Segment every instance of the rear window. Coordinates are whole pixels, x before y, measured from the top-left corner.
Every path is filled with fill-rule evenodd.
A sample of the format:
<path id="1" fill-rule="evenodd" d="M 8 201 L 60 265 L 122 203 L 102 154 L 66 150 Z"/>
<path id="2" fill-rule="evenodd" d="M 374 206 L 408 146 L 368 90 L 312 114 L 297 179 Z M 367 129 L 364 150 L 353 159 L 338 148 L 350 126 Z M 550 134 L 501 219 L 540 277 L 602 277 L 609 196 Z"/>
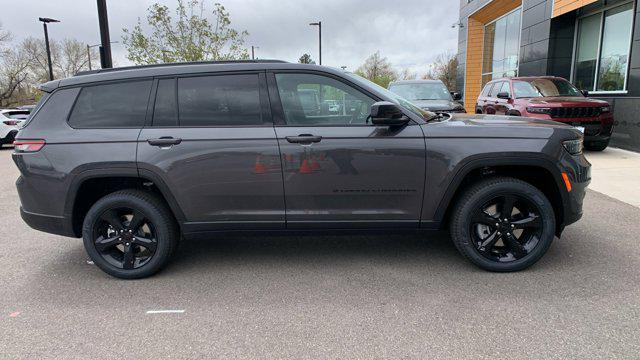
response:
<path id="1" fill-rule="evenodd" d="M 5 116 L 12 119 L 26 119 L 29 115 L 29 111 L 21 110 L 17 111 L 9 111 L 4 113 Z"/>
<path id="2" fill-rule="evenodd" d="M 240 74 L 238 75 L 224 75 L 178 78 L 178 97 L 179 123 L 181 127 L 232 126 L 263 125 L 259 91 L 259 79 L 258 74 Z"/>
<path id="3" fill-rule="evenodd" d="M 69 118 L 69 125 L 75 128 L 121 128 L 142 127 L 145 120 L 148 100 L 152 82 L 150 80 L 118 83 L 89 86 L 82 88 L 75 105 Z"/>

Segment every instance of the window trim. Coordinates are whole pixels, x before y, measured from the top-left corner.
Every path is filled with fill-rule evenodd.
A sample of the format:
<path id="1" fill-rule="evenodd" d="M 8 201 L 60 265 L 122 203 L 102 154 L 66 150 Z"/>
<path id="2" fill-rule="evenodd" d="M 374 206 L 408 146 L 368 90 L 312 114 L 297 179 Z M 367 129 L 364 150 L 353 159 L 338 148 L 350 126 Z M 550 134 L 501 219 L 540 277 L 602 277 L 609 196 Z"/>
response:
<path id="1" fill-rule="evenodd" d="M 628 84 L 633 43 L 633 38 L 636 19 L 637 2 L 632 0 L 627 0 L 619 3 L 607 5 L 600 8 L 587 12 L 576 17 L 573 43 L 573 47 L 571 67 L 570 82 L 575 85 L 575 77 L 578 46 L 579 22 L 583 19 L 595 15 L 600 15 L 600 22 L 597 54 L 594 78 L 594 83 L 592 89 L 578 89 L 581 90 L 587 90 L 591 94 L 613 95 L 618 94 L 624 95 L 628 93 Z M 632 4 L 632 22 L 630 28 L 630 38 L 627 56 L 628 60 L 625 69 L 625 76 L 623 89 L 608 91 L 604 90 L 600 91 L 597 90 L 598 82 L 598 78 L 600 70 L 600 63 L 603 40 L 603 34 L 605 22 L 605 12 L 628 4 Z"/>
<path id="2" fill-rule="evenodd" d="M 519 73 L 520 61 L 520 57 L 522 49 L 522 31 L 523 15 L 524 11 L 522 6 L 519 6 L 507 13 L 483 25 L 483 34 L 486 34 L 486 27 L 516 12 L 516 11 L 520 11 L 520 26 L 518 41 L 518 52 L 517 57 L 518 61 L 515 69 L 508 70 L 502 72 L 515 71 L 515 77 L 517 77 Z M 481 75 L 481 83 L 484 76 L 488 75 L 492 75 L 497 72 L 484 73 L 484 59 L 483 60 Z M 484 58 L 485 49 L 485 42 L 483 36 L 482 52 L 483 58 Z M 493 75 L 491 81 L 501 79 L 499 78 L 493 78 Z"/>
<path id="3" fill-rule="evenodd" d="M 275 127 L 291 127 L 295 128 L 312 127 L 369 127 L 376 126 L 372 124 L 323 124 L 303 125 L 287 124 L 284 114 L 284 111 L 280 97 L 275 74 L 302 74 L 322 76 L 331 78 L 357 90 L 372 98 L 376 102 L 384 100 L 375 94 L 362 87 L 357 84 L 353 83 L 348 80 L 333 74 L 320 71 L 306 70 L 299 70 L 271 70 L 267 71 L 267 76 L 271 106 L 273 117 L 273 122 Z M 414 123 L 415 121 L 413 118 L 405 113 Z"/>
<path id="4" fill-rule="evenodd" d="M 153 97 L 153 106 L 151 109 L 151 118 L 149 122 L 148 128 L 159 129 L 182 129 L 213 128 L 245 128 L 268 127 L 273 127 L 273 118 L 270 107 L 265 76 L 266 70 L 247 70 L 243 71 L 226 71 L 198 73 L 175 74 L 163 76 L 157 76 L 154 78 L 155 90 Z M 260 109 L 261 115 L 263 120 L 262 124 L 248 125 L 212 125 L 190 126 L 181 126 L 179 116 L 180 112 L 178 80 L 182 78 L 207 77 L 216 76 L 247 75 L 253 74 L 258 75 L 258 82 Z M 177 125 L 173 126 L 153 126 L 153 120 L 155 109 L 155 103 L 157 96 L 157 83 L 164 79 L 175 79 L 175 85 L 176 107 L 178 116 L 177 121 Z"/>
<path id="5" fill-rule="evenodd" d="M 154 88 L 154 77 L 141 77 L 143 78 L 123 79 L 113 80 L 96 82 L 81 84 L 77 86 L 73 86 L 61 88 L 62 89 L 78 88 L 79 90 L 67 115 L 66 120 L 66 124 L 71 128 L 77 130 L 101 130 L 124 129 L 141 129 L 145 127 L 149 110 L 149 105 Z M 144 82 L 146 81 L 152 82 L 151 84 L 147 98 L 147 103 L 145 113 L 145 117 L 141 125 L 137 126 L 107 127 L 75 127 L 70 124 L 70 119 L 81 95 L 85 88 L 106 85 L 139 82 Z"/>

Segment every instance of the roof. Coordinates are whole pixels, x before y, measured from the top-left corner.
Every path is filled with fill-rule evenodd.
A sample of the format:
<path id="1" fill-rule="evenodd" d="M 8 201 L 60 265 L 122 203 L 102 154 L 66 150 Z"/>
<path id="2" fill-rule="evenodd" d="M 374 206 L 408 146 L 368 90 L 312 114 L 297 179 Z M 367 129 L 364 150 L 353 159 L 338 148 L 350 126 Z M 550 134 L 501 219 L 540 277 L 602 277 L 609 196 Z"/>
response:
<path id="1" fill-rule="evenodd" d="M 342 73 L 342 70 L 329 67 L 315 65 L 291 63 L 275 60 L 249 60 L 243 61 L 199 62 L 164 64 L 159 64 L 140 66 L 136 66 L 99 70 L 79 73 L 75 76 L 63 79 L 51 81 L 40 85 L 40 89 L 49 93 L 59 87 L 75 86 L 97 82 L 130 79 L 189 74 L 220 72 L 247 71 L 256 70 L 297 70 L 301 69 L 321 71 L 337 74 Z"/>
<path id="2" fill-rule="evenodd" d="M 538 79 L 556 79 L 567 80 L 561 77 L 551 76 L 524 76 L 522 77 L 508 77 L 492 79 L 490 82 L 504 81 L 509 80 L 513 80 L 530 81 Z"/>
<path id="3" fill-rule="evenodd" d="M 442 83 L 442 81 L 438 80 L 431 80 L 422 79 L 420 80 L 400 80 L 391 82 L 389 85 L 409 84 L 425 84 Z"/>

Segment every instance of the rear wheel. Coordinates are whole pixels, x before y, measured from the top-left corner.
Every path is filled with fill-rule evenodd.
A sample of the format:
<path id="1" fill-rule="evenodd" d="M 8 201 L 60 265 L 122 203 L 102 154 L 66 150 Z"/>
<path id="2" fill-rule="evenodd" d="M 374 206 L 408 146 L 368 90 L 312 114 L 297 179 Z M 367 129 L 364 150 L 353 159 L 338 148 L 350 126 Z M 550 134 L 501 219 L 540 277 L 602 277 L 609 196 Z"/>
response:
<path id="1" fill-rule="evenodd" d="M 142 191 L 132 190 L 124 190 L 107 195 L 95 203 L 86 215 L 83 226 L 83 239 L 85 248 L 89 256 L 100 269 L 113 276 L 126 279 L 143 278 L 154 274 L 160 270 L 167 264 L 176 248 L 179 237 L 179 233 L 171 212 L 164 203 L 157 196 Z"/>
<path id="2" fill-rule="evenodd" d="M 555 227 L 555 215 L 551 204 L 542 192 L 528 183 L 512 178 L 494 178 L 477 183 L 467 190 L 459 200 L 453 213 L 450 228 L 453 241 L 458 250 L 473 263 L 483 269 L 490 271 L 506 272 L 522 270 L 534 264 L 545 254 L 554 239 Z"/>

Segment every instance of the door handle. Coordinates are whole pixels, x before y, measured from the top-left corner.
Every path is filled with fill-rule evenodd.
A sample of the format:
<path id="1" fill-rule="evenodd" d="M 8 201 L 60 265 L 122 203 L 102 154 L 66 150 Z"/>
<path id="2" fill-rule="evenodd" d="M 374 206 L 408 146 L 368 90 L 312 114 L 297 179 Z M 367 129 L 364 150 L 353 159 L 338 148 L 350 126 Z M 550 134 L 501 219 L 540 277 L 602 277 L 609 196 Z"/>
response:
<path id="1" fill-rule="evenodd" d="M 152 139 L 148 139 L 147 141 L 150 145 L 154 146 L 165 147 L 169 147 L 171 146 L 180 144 L 183 140 L 180 138 L 166 137 L 159 137 L 161 138 Z"/>
<path id="2" fill-rule="evenodd" d="M 322 136 L 316 136 L 309 134 L 300 134 L 302 135 L 294 136 L 288 136 L 284 138 L 290 143 L 308 144 L 321 142 L 320 141 L 322 140 Z"/>

